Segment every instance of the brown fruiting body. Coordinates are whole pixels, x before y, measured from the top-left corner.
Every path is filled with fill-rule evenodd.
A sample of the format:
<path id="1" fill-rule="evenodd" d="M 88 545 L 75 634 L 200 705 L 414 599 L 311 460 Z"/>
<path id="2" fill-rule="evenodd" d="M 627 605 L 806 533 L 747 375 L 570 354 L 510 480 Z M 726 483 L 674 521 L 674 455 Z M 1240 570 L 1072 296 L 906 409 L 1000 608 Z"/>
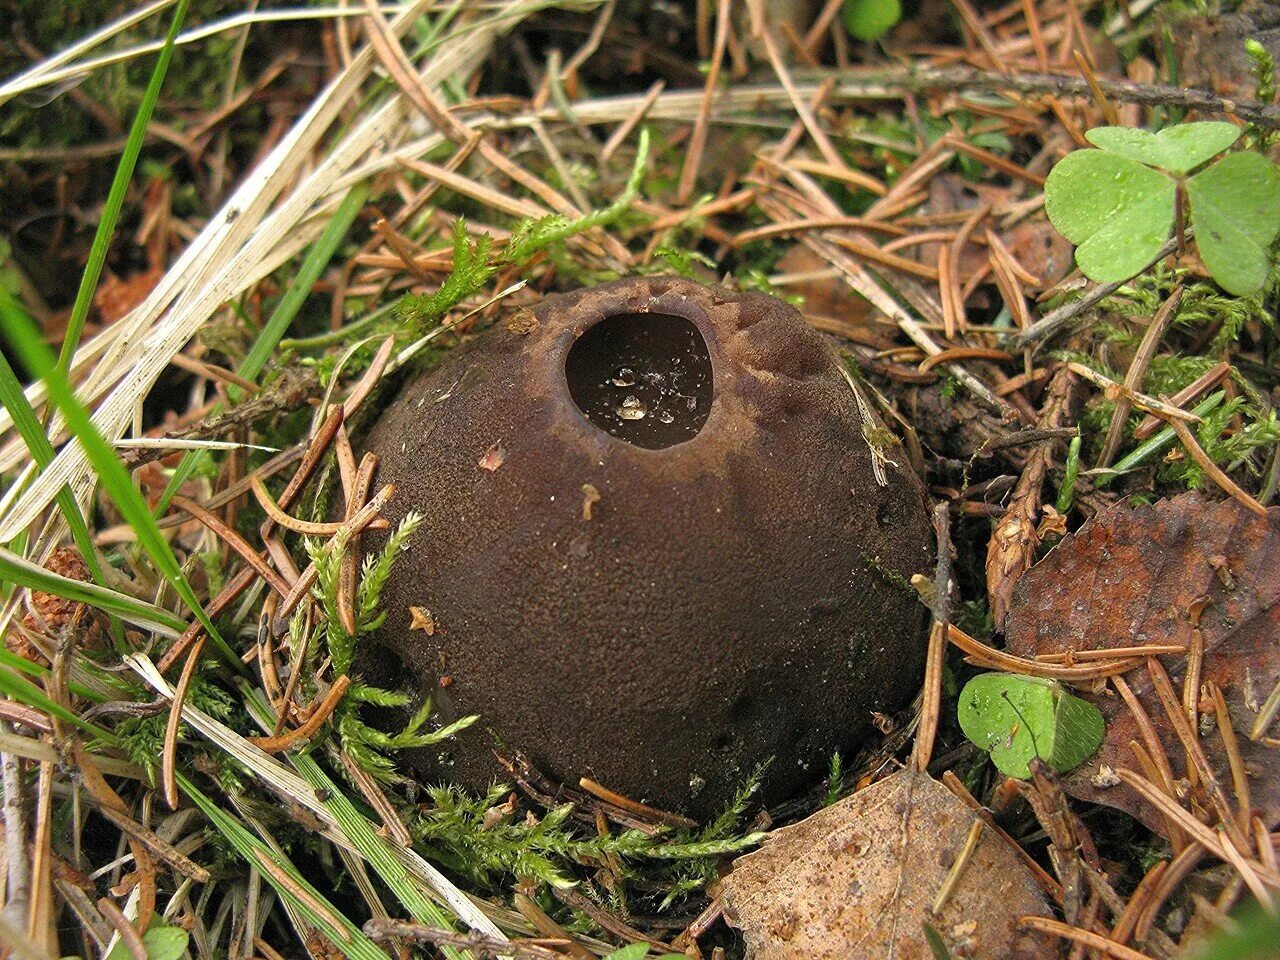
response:
<path id="1" fill-rule="evenodd" d="M 382 593 L 388 616 L 357 664 L 368 679 L 430 694 L 445 720 L 478 713 L 482 720 L 440 752 L 413 759 L 424 779 L 453 780 L 480 790 L 500 774 L 494 753 L 524 752 L 543 773 L 573 785 L 584 775 L 635 799 L 701 817 L 716 812 L 765 761 L 764 797 L 774 801 L 823 777 L 832 752 L 855 749 L 877 713 L 892 712 L 917 690 L 923 657 L 922 609 L 907 580 L 931 567 L 931 541 L 921 486 L 880 424 L 866 422 L 836 357 L 793 308 L 773 298 L 669 278 L 640 278 L 552 297 L 514 316 L 405 387 L 361 443 L 380 456 L 379 481 L 397 484 L 391 519 L 413 510 L 425 515 Z M 875 477 L 871 442 L 886 450 L 882 482 Z"/>

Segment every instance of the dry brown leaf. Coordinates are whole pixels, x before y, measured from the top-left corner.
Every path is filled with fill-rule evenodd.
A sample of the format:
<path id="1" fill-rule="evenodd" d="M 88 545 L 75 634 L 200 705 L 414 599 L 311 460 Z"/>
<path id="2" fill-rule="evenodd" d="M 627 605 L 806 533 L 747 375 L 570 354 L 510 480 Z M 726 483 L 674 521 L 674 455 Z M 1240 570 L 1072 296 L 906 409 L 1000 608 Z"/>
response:
<path id="1" fill-rule="evenodd" d="M 1039 958 L 1055 956 L 1055 946 L 1035 933 L 1017 928 L 1020 916 L 1050 916 L 1049 906 L 1032 876 L 1007 843 L 988 829 L 981 832 L 966 861 L 953 871 L 977 817 L 955 795 L 926 774 L 903 770 L 800 822 L 774 832 L 761 849 L 738 860 L 723 886 L 727 918 L 744 933 L 750 960 L 884 960 L 927 960 L 933 956 L 923 931 L 926 922 L 944 938 L 953 956 L 971 958 Z M 954 884 L 938 915 L 931 909 L 954 872 Z"/>
<path id="2" fill-rule="evenodd" d="M 1007 650 L 1025 658 L 1076 650 L 1152 644 L 1192 644 L 1197 617 L 1204 644 L 1203 681 L 1213 681 L 1223 690 L 1249 778 L 1252 803 L 1271 827 L 1280 821 L 1280 750 L 1247 739 L 1261 705 L 1280 677 L 1280 605 L 1280 510 L 1272 508 L 1265 520 L 1233 501 L 1209 503 L 1196 494 L 1185 494 L 1147 507 L 1114 509 L 1093 518 L 1021 578 L 1007 622 Z M 1104 768 L 1142 770 L 1128 744 L 1141 738 L 1134 718 L 1119 697 L 1110 692 L 1085 696 L 1102 710 L 1109 726 L 1101 749 L 1087 762 L 1061 780 L 1065 789 L 1074 796 L 1124 810 L 1160 832 L 1165 822 L 1127 786 L 1117 784 Z M 1124 676 L 1149 715 L 1169 756 L 1175 777 L 1186 774 L 1184 752 L 1164 713 L 1144 666 Z M 1212 706 L 1201 698 L 1201 743 L 1221 782 L 1230 790 L 1231 778 L 1222 739 L 1212 725 Z M 1160 657 L 1180 692 L 1186 664 L 1185 655 Z"/>
<path id="3" fill-rule="evenodd" d="M 93 300 L 104 323 L 110 324 L 115 322 L 139 305 L 153 290 L 163 274 L 163 270 L 159 268 L 151 268 L 122 279 L 112 274 L 107 274 Z"/>

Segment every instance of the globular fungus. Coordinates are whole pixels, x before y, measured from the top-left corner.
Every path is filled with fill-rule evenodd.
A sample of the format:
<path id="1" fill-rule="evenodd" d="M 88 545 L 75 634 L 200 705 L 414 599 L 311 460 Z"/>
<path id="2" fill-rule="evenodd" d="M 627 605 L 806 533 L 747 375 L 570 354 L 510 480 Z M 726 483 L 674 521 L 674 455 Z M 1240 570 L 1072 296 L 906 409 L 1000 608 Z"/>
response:
<path id="1" fill-rule="evenodd" d="M 632 798 L 701 818 L 715 812 L 764 764 L 763 798 L 773 802 L 822 778 L 833 752 L 856 750 L 877 714 L 891 713 L 917 690 L 924 657 L 923 608 L 907 582 L 932 564 L 923 488 L 821 338 L 792 307 L 767 295 L 703 286 L 684 279 L 648 276 L 555 296 L 516 314 L 405 386 L 379 417 L 360 444 L 380 456 L 379 481 L 398 485 L 390 519 L 413 509 L 424 517 L 382 592 L 387 617 L 357 664 L 368 678 L 431 695 L 444 721 L 478 713 L 481 720 L 441 748 L 411 759 L 423 779 L 449 780 L 482 789 L 502 773 L 495 756 L 522 753 L 544 774 L 574 786 L 584 776 Z"/>

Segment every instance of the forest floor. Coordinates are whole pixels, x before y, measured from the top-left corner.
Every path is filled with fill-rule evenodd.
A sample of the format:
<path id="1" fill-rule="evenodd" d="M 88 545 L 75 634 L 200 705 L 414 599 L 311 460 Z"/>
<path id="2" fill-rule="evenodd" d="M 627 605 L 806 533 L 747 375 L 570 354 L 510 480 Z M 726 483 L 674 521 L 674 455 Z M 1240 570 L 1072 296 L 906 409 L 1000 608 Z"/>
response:
<path id="1" fill-rule="evenodd" d="M 0 46 L 0 598 L 0 747 L 3 799 L 0 953 L 24 960 L 335 957 L 761 957 L 1279 957 L 1280 570 L 1277 271 L 1280 8 L 1262 0 L 844 0 L 636 3 L 613 0 L 413 0 L 399 4 L 93 0 L 72 7 L 7 0 Z M 425 706 L 395 732 L 373 718 L 410 698 L 353 673 L 355 652 L 381 622 L 380 591 L 415 524 L 393 525 L 386 548 L 362 562 L 359 542 L 394 497 L 355 456 L 360 430 L 390 388 L 555 292 L 657 273 L 772 294 L 794 304 L 845 364 L 874 451 L 917 473 L 931 502 L 936 564 L 911 578 L 930 626 L 918 693 L 853 753 L 831 755 L 784 804 L 765 807 L 749 780 L 723 815 L 702 824 L 587 780 L 558 784 L 517 752 L 505 757 L 511 778 L 486 793 L 408 778 L 401 751 L 435 748 L 460 732 Z"/>

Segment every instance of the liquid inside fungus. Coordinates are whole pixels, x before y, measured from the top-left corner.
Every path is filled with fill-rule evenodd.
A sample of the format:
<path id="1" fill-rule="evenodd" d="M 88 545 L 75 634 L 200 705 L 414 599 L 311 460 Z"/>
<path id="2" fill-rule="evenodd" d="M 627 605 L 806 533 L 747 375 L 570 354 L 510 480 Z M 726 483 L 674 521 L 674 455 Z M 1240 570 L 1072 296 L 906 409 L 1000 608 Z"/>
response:
<path id="1" fill-rule="evenodd" d="M 659 313 L 625 313 L 609 316 L 592 326 L 574 342 L 566 358 L 565 373 L 571 398 L 591 423 L 621 440 L 649 449 L 661 449 L 689 440 L 698 434 L 709 416 L 713 395 L 711 362 L 707 346 L 696 325 L 683 317 Z"/>

